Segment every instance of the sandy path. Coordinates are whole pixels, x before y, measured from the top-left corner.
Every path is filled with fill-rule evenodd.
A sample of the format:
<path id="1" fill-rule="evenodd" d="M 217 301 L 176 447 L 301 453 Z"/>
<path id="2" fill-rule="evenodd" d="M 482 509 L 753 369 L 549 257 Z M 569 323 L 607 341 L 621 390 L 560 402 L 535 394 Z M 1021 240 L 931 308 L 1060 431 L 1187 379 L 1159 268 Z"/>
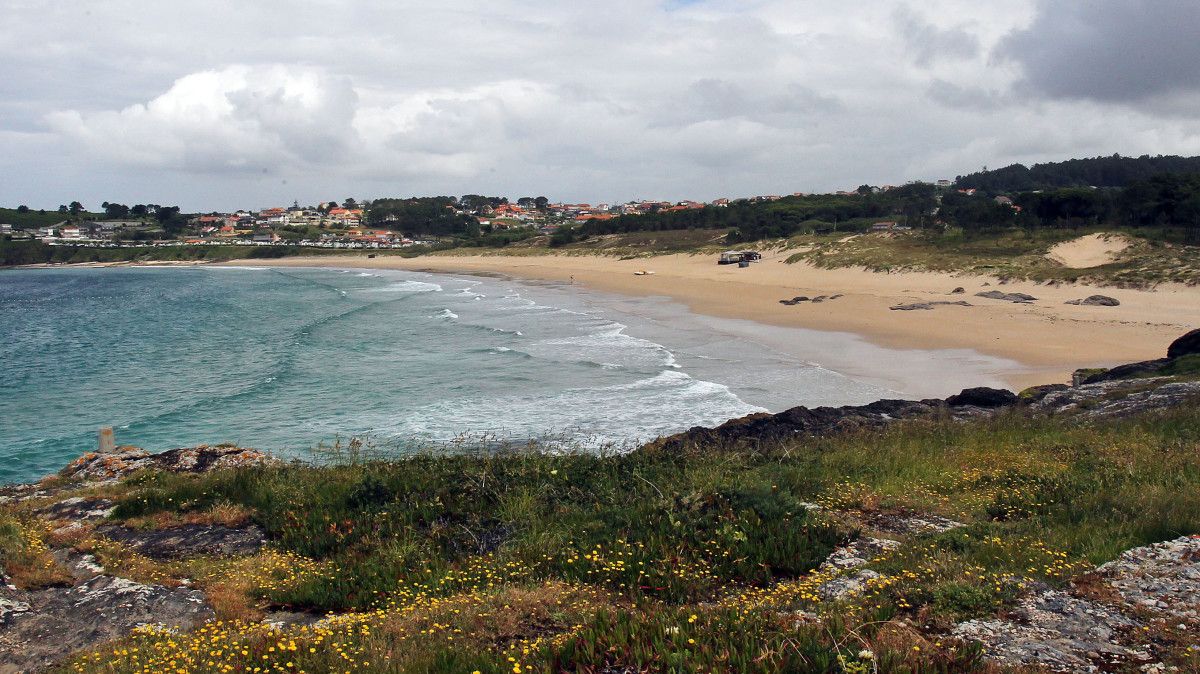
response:
<path id="1" fill-rule="evenodd" d="M 804 264 L 785 264 L 783 253 L 771 253 L 747 269 L 716 265 L 713 256 L 675 255 L 629 260 L 589 256 L 428 256 L 416 258 L 345 256 L 243 261 L 239 264 L 258 266 L 358 267 L 466 273 L 498 273 L 517 278 L 579 283 L 598 290 L 625 294 L 665 296 L 686 304 L 692 311 L 715 316 L 746 319 L 774 325 L 857 333 L 880 345 L 895 348 L 965 348 L 1018 361 L 1023 367 L 1005 378 L 1015 387 L 1068 380 L 1071 371 L 1080 367 L 1105 366 L 1164 356 L 1167 345 L 1182 333 L 1200 325 L 1200 288 L 1173 286 L 1151 291 L 1091 287 L 1082 285 L 1054 287 L 1018 282 L 1001 285 L 994 279 L 937 273 L 874 273 L 856 269 L 823 270 Z M 1027 293 L 1039 299 L 1028 305 L 975 297 L 976 292 L 991 289 Z M 964 299 L 975 306 L 938 306 L 934 310 L 892 311 L 888 307 L 902 303 Z M 1069 306 L 1063 302 L 1093 294 L 1111 295 L 1122 301 L 1119 307 Z M 800 295 L 828 295 L 843 294 L 839 300 L 784 306 L 778 300 Z M 966 294 L 950 295 L 950 290 L 962 286 Z M 653 275 L 634 275 L 639 270 L 654 271 Z"/>

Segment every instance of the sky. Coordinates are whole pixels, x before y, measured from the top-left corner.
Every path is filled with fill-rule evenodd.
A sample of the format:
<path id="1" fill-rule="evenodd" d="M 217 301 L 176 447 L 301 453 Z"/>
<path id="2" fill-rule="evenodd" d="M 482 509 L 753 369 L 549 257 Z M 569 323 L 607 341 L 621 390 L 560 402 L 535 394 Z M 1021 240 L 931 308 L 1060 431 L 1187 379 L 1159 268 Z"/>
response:
<path id="1" fill-rule="evenodd" d="M 0 0 L 0 205 L 51 209 L 75 199 L 94 209 L 102 202 L 179 204 L 186 211 L 230 210 L 346 199 L 476 193 L 590 203 L 651 199 L 674 200 L 815 192 L 946 178 L 989 167 L 1099 155 L 1200 154 L 1200 3 L 1190 0 L 874 0 L 823 2 L 804 0 L 522 0 L 358 1 L 346 0 Z"/>

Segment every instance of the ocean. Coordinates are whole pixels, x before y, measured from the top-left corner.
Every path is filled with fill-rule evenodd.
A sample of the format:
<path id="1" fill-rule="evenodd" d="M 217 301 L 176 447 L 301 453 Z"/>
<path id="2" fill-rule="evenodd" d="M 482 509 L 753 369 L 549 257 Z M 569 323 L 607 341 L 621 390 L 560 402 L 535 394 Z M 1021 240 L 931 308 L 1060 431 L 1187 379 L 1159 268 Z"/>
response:
<path id="1" fill-rule="evenodd" d="M 0 272 L 0 483 L 35 480 L 94 447 L 99 426 L 114 426 L 118 442 L 156 450 L 224 441 L 304 458 L 319 446 L 362 437 L 377 451 L 401 453 L 428 445 L 538 441 L 580 448 L 625 449 L 658 436 L 762 411 L 779 411 L 795 405 L 844 404 L 920 394 L 929 352 L 887 352 L 848 335 L 783 329 L 697 316 L 664 299 L 616 297 L 558 284 L 529 284 L 498 278 L 447 276 L 398 271 L 203 266 L 182 268 L 32 269 Z M 971 352 L 941 353 L 953 362 L 963 381 L 984 379 L 998 364 Z M 889 367 L 853 375 L 813 360 L 823 354 L 853 370 L 858 361 L 887 362 Z"/>

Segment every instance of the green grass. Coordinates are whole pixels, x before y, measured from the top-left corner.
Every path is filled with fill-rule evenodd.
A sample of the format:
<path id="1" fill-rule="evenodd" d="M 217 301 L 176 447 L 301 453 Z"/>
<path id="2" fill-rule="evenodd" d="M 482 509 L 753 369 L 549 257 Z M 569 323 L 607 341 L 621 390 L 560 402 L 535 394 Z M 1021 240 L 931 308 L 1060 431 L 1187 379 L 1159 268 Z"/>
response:
<path id="1" fill-rule="evenodd" d="M 946 672 L 983 671 L 977 650 L 935 637 L 957 621 L 1002 612 L 1031 581 L 1058 585 L 1129 548 L 1200 532 L 1200 408 L 1192 405 L 1161 413 L 1083 424 L 1064 418 L 1034 419 L 1019 411 L 983 422 L 913 421 L 882 430 L 745 449 L 697 446 L 669 452 L 646 448 L 620 456 L 516 452 L 428 453 L 401 460 L 355 458 L 330 465 L 289 464 L 196 475 L 148 473 L 110 490 L 119 503 L 115 520 L 202 517 L 211 512 L 244 512 L 268 532 L 274 551 L 242 562 L 203 561 L 158 569 L 162 576 L 186 574 L 235 609 L 244 603 L 318 612 L 351 612 L 327 631 L 297 627 L 280 636 L 241 621 L 214 625 L 202 638 L 225 643 L 222 663 L 280 662 L 284 654 L 316 672 L 341 658 L 332 648 L 354 649 L 359 671 L 531 671 L 841 671 Z M 810 573 L 836 544 L 853 538 L 874 513 L 933 512 L 967 523 L 964 529 L 912 538 L 871 565 L 883 578 L 847 601 L 829 605 L 813 596 L 821 577 Z M 147 633 L 130 642 L 165 659 L 189 657 L 190 637 Z M 76 661 L 81 671 L 136 672 L 130 658 L 104 650 L 93 659 Z M 299 655 L 266 650 L 283 637 L 295 641 Z M 820 613 L 821 625 L 805 623 L 798 610 Z"/>

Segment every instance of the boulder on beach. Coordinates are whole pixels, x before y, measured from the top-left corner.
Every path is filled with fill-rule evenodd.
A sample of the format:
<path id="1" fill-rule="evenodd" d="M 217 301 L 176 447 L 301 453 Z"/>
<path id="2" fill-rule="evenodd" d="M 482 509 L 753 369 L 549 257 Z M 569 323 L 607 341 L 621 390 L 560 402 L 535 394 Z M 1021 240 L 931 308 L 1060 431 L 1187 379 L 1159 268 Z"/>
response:
<path id="1" fill-rule="evenodd" d="M 1065 304 L 1072 305 L 1099 306 L 1120 306 L 1120 301 L 1112 297 L 1100 295 L 1093 295 L 1086 298 L 1067 301 Z"/>
<path id="2" fill-rule="evenodd" d="M 993 290 L 976 293 L 977 297 L 989 298 L 1017 303 L 1026 303 L 1035 301 L 1037 298 L 1024 293 L 1006 293 L 1001 291 Z"/>
<path id="3" fill-rule="evenodd" d="M 966 292 L 964 287 L 957 287 L 951 291 L 950 294 L 963 294 Z"/>
<path id="4" fill-rule="evenodd" d="M 957 301 L 953 302 L 947 301 L 936 301 L 932 302 L 924 302 L 891 306 L 889 310 L 898 311 L 931 310 L 937 305 L 951 306 L 973 306 L 969 302 L 963 301 Z"/>

